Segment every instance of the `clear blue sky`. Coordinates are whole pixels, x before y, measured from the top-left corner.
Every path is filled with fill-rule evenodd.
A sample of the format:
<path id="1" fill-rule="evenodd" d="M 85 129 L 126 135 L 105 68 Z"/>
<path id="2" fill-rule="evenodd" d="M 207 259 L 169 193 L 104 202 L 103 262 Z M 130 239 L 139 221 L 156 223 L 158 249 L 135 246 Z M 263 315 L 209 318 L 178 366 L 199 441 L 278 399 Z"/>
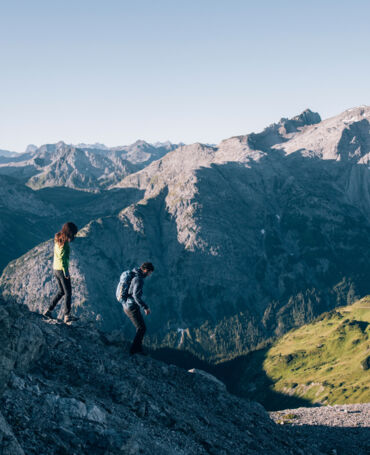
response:
<path id="1" fill-rule="evenodd" d="M 217 143 L 224 138 L 259 130 L 282 117 L 294 116 L 308 107 L 320 113 L 323 118 L 338 114 L 347 108 L 370 103 L 370 0 L 312 0 L 254 0 L 72 0 L 2 0 L 0 6 L 0 148 L 22 152 L 28 143 L 39 145 L 63 140 L 69 143 L 100 141 L 110 146 L 127 144 L 141 138 L 150 142 L 161 140 Z"/>

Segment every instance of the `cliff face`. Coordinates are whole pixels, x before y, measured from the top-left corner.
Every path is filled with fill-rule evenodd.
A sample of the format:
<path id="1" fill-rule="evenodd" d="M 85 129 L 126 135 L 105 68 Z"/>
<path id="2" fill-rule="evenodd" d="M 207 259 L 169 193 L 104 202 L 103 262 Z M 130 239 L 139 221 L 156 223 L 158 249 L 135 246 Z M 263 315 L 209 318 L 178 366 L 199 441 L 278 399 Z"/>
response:
<path id="1" fill-rule="evenodd" d="M 92 327 L 73 327 L 46 321 L 39 315 L 29 313 L 25 306 L 6 304 L 0 301 L 1 383 L 0 443 L 1 453 L 8 455 L 39 454 L 152 454 L 222 454 L 226 453 L 249 454 L 272 453 L 276 454 L 297 453 L 294 439 L 283 434 L 280 428 L 271 421 L 261 405 L 231 396 L 222 384 L 201 374 L 187 372 L 176 367 L 163 364 L 150 358 L 137 357 L 129 358 L 127 354 L 127 343 L 119 336 L 106 336 Z M 304 442 L 299 445 L 306 454 L 321 455 L 320 450 Z"/>
<path id="2" fill-rule="evenodd" d="M 151 259 L 157 269 L 145 285 L 145 296 L 153 311 L 149 321 L 152 344 L 186 348 L 207 359 L 218 359 L 244 352 L 271 337 L 310 320 L 324 311 L 352 302 L 358 296 L 369 294 L 370 263 L 367 251 L 369 232 L 369 130 L 370 108 L 362 107 L 321 122 L 315 114 L 307 112 L 290 121 L 284 120 L 259 134 L 231 138 L 214 147 L 197 144 L 178 148 L 136 173 L 128 176 L 117 185 L 121 189 L 142 191 L 144 195 L 140 201 L 122 209 L 118 215 L 103 217 L 89 223 L 80 233 L 73 246 L 71 271 L 73 279 L 75 309 L 82 319 L 93 321 L 108 330 L 127 325 L 113 294 L 121 271 Z M 44 311 L 56 289 L 51 275 L 52 243 L 46 242 L 9 265 L 0 279 L 4 295 L 12 294 L 34 311 Z"/>

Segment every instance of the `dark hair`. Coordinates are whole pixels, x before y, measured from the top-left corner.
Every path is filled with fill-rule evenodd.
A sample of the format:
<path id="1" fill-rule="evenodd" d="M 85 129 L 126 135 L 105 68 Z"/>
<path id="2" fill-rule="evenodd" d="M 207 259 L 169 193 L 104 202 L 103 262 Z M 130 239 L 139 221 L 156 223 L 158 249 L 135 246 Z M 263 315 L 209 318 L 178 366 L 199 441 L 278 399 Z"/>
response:
<path id="1" fill-rule="evenodd" d="M 145 271 L 152 272 L 154 271 L 154 267 L 152 263 L 150 262 L 145 262 L 141 265 L 141 269 Z"/>
<path id="2" fill-rule="evenodd" d="M 76 225 L 72 222 L 68 222 L 64 224 L 62 228 L 59 232 L 55 234 L 54 241 L 60 245 L 61 246 L 63 246 L 66 242 L 67 241 L 72 241 L 77 233 L 78 229 Z"/>

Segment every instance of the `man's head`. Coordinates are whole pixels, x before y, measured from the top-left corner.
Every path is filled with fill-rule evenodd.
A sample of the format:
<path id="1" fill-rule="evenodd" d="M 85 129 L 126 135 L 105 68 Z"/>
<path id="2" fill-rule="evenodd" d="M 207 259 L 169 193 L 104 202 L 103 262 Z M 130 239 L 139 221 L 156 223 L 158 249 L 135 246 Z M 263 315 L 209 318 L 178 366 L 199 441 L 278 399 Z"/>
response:
<path id="1" fill-rule="evenodd" d="M 148 262 L 144 262 L 140 267 L 145 276 L 150 276 L 150 274 L 154 271 L 154 267 L 152 263 Z"/>

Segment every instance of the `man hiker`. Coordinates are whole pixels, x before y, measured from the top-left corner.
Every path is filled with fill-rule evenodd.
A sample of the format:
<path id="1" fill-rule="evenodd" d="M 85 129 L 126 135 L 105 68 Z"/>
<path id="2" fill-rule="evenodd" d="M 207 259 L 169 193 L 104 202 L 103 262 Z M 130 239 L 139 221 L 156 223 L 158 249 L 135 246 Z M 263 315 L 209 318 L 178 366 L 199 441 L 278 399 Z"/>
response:
<path id="1" fill-rule="evenodd" d="M 140 308 L 143 308 L 145 315 L 150 315 L 150 310 L 149 308 L 142 299 L 143 287 L 145 278 L 151 275 L 154 270 L 153 264 L 149 262 L 144 262 L 140 267 L 132 270 L 133 277 L 128 289 L 128 298 L 123 304 L 123 308 L 125 313 L 129 318 L 135 327 L 136 329 L 136 334 L 130 348 L 130 355 L 139 354 L 146 355 L 146 354 L 142 347 L 142 341 L 146 331 L 145 323 Z"/>

